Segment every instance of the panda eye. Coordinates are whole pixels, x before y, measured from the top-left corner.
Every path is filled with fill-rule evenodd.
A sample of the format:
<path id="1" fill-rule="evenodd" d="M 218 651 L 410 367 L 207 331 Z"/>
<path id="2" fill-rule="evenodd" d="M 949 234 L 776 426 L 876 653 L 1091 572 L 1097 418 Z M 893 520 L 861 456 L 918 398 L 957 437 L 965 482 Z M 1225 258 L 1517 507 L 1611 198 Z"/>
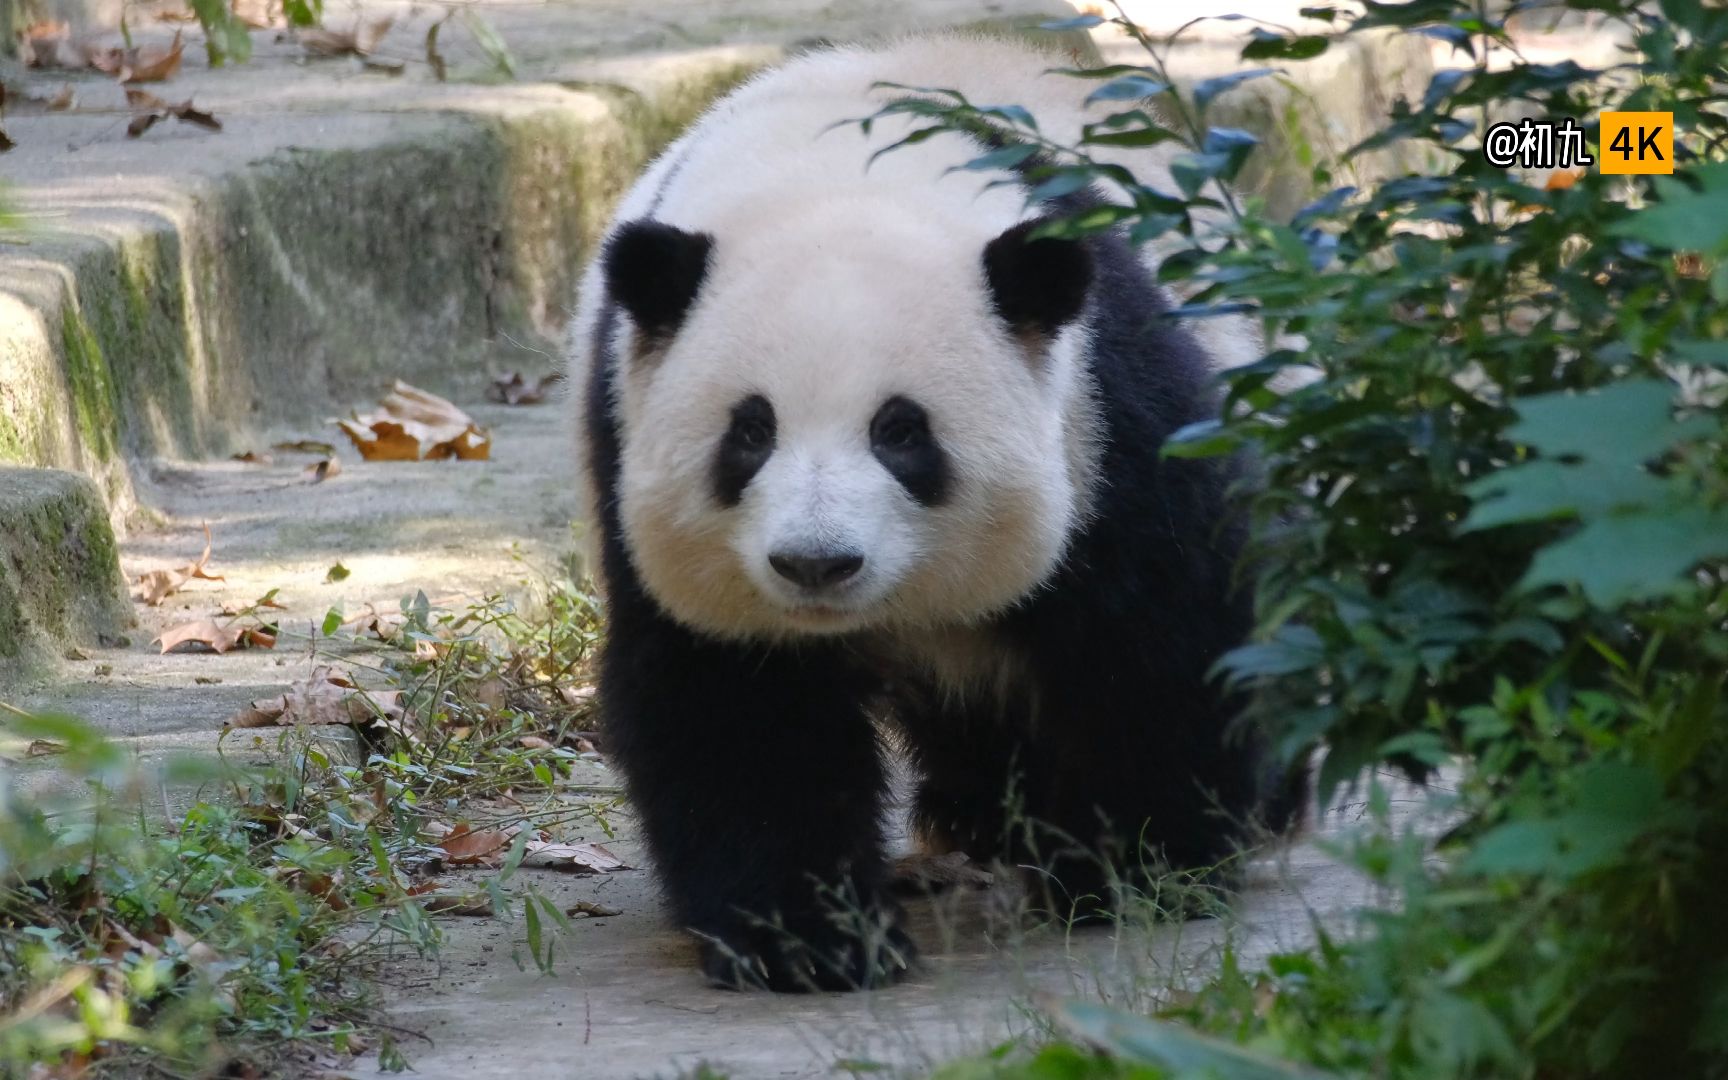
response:
<path id="1" fill-rule="evenodd" d="M 876 443 L 883 448 L 901 450 L 913 448 L 920 443 L 923 433 L 922 428 L 909 420 L 897 420 L 885 426 L 876 436 Z"/>
<path id="2" fill-rule="evenodd" d="M 773 442 L 773 434 L 766 424 L 756 420 L 746 420 L 734 426 L 733 438 L 737 445 L 747 449 L 756 450 L 767 448 Z"/>

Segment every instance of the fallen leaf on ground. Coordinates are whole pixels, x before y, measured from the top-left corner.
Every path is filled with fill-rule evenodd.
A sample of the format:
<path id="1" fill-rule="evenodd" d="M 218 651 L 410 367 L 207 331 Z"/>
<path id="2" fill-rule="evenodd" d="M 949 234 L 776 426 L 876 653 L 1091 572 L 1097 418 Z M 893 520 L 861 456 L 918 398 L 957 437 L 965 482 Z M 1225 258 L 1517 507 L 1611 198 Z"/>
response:
<path id="1" fill-rule="evenodd" d="M 325 583 L 339 583 L 345 580 L 351 575 L 351 571 L 339 561 L 328 569 L 325 579 Z"/>
<path id="2" fill-rule="evenodd" d="M 447 64 L 438 47 L 438 36 L 443 25 L 455 14 L 453 10 L 431 24 L 424 39 L 425 56 L 428 64 L 437 81 L 442 82 L 447 80 Z"/>
<path id="3" fill-rule="evenodd" d="M 264 628 L 231 624 L 224 626 L 209 617 L 176 626 L 164 631 L 156 640 L 161 646 L 161 653 L 165 654 L 179 646 L 191 643 L 201 644 L 219 654 L 236 649 L 252 646 L 274 649 L 276 642 L 275 634 Z"/>
<path id="4" fill-rule="evenodd" d="M 170 938 L 180 949 L 185 959 L 194 966 L 202 968 L 215 964 L 223 958 L 217 950 L 180 927 L 174 927 Z"/>
<path id="5" fill-rule="evenodd" d="M 497 865 L 502 862 L 503 856 L 514 835 L 512 831 L 485 829 L 476 831 L 464 823 L 455 826 L 450 832 L 440 839 L 438 844 L 448 862 L 459 865 L 471 864 Z M 530 846 L 535 842 L 529 841 Z"/>
<path id="6" fill-rule="evenodd" d="M 342 627 L 351 628 L 356 637 L 372 634 L 382 641 L 391 641 L 406 623 L 406 617 L 400 614 L 378 612 L 371 604 L 367 604 L 363 610 L 343 621 Z"/>
<path id="7" fill-rule="evenodd" d="M 600 844 L 566 844 L 530 838 L 526 843 L 523 865 L 528 866 L 572 870 L 579 873 L 599 873 L 630 869 L 621 859 Z"/>
<path id="8" fill-rule="evenodd" d="M 172 77 L 180 68 L 184 47 L 181 32 L 177 30 L 172 42 L 168 46 L 146 45 L 128 49 L 121 53 L 121 63 L 118 71 L 110 71 L 106 68 L 99 68 L 117 76 L 122 83 L 163 81 Z"/>
<path id="9" fill-rule="evenodd" d="M 195 108 L 190 99 L 177 104 L 171 104 L 148 92 L 127 86 L 126 93 L 128 105 L 134 113 L 126 131 L 129 137 L 139 137 L 160 121 L 171 118 L 220 132 L 223 126 L 212 114 Z"/>
<path id="10" fill-rule="evenodd" d="M 210 531 L 206 523 L 204 527 L 206 544 L 202 555 L 192 563 L 177 569 L 151 571 L 139 576 L 134 583 L 140 588 L 134 597 L 150 606 L 157 606 L 191 580 L 196 579 L 219 581 L 226 580 L 222 575 L 214 575 L 208 572 L 207 563 L 211 555 L 212 543 Z"/>
<path id="11" fill-rule="evenodd" d="M 564 380 L 562 372 L 554 372 L 532 381 L 528 380 L 519 372 L 514 372 L 507 376 L 496 378 L 487 391 L 487 399 L 507 405 L 527 405 L 541 403 L 550 389 Z"/>
<path id="12" fill-rule="evenodd" d="M 554 744 L 542 737 L 534 735 L 521 736 L 518 741 L 521 746 L 528 749 L 551 750 Z"/>
<path id="13" fill-rule="evenodd" d="M 331 443 L 315 440 L 282 441 L 273 445 L 272 449 L 279 452 L 303 453 L 317 455 L 323 457 L 332 457 L 335 453 L 335 448 Z"/>
<path id="14" fill-rule="evenodd" d="M 299 31 L 298 40 L 308 54 L 327 57 L 352 56 L 366 57 L 374 51 L 393 24 L 394 17 L 388 16 L 369 22 L 357 22 L 354 28 L 348 31 L 332 31 L 320 27 Z"/>
<path id="15" fill-rule="evenodd" d="M 342 468 L 339 459 L 332 457 L 306 466 L 304 471 L 314 485 L 341 474 Z"/>
<path id="16" fill-rule="evenodd" d="M 73 108 L 76 103 L 76 94 L 73 85 L 69 83 L 62 85 L 58 91 L 51 94 L 44 92 L 33 92 L 28 95 L 31 99 L 41 101 L 49 111 L 65 111 Z"/>
<path id="17" fill-rule="evenodd" d="M 592 901 L 579 901 L 566 908 L 565 913 L 569 916 L 586 916 L 596 918 L 610 917 L 622 914 L 621 910 L 608 907 Z"/>
<path id="18" fill-rule="evenodd" d="M 437 895 L 426 898 L 423 902 L 424 910 L 429 914 L 437 914 L 478 917 L 491 917 L 494 913 L 490 900 L 482 896 Z"/>
<path id="19" fill-rule="evenodd" d="M 448 401 L 398 380 L 373 413 L 356 415 L 337 422 L 366 460 L 438 460 L 452 457 L 465 460 L 488 460 L 491 440 L 467 414 Z"/>
<path id="20" fill-rule="evenodd" d="M 568 705 L 575 706 L 591 702 L 594 698 L 596 693 L 596 687 L 592 685 L 577 687 L 565 685 L 559 687 L 559 695 Z"/>
<path id="21" fill-rule="evenodd" d="M 31 741 L 26 748 L 26 756 L 31 758 L 56 755 L 64 752 L 68 749 L 64 744 L 44 739 L 37 739 Z"/>
<path id="22" fill-rule="evenodd" d="M 303 725 L 374 725 L 399 730 L 404 714 L 400 691 L 366 691 L 327 666 L 318 666 L 305 680 L 292 684 L 286 692 L 273 698 L 254 700 L 249 707 L 229 718 L 225 725 L 237 728 Z"/>

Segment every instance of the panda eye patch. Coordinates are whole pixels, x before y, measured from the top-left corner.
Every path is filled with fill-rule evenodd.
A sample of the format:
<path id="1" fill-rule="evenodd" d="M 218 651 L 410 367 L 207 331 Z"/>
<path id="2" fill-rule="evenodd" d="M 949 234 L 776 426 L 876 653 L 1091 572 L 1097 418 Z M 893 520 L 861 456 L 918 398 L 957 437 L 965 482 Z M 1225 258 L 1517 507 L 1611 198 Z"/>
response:
<path id="1" fill-rule="evenodd" d="M 742 498 L 744 489 L 772 455 L 776 436 L 776 420 L 772 406 L 764 396 L 753 394 L 741 400 L 732 407 L 729 427 L 720 440 L 713 471 L 714 491 L 722 505 L 735 506 Z"/>
<path id="2" fill-rule="evenodd" d="M 897 395 L 884 402 L 871 421 L 869 432 L 872 454 L 916 500 L 928 506 L 940 503 L 946 496 L 949 479 L 947 460 L 932 431 L 926 410 L 910 399 Z"/>

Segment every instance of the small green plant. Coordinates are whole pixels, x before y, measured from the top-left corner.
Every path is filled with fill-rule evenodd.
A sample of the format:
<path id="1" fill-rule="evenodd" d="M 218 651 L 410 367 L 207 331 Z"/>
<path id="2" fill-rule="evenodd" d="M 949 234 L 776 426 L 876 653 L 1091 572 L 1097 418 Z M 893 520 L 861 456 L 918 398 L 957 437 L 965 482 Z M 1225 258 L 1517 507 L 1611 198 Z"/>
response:
<path id="1" fill-rule="evenodd" d="M 925 87 L 881 112 L 925 119 L 910 141 L 953 129 L 992 137 L 974 168 L 1021 167 L 1034 204 L 1094 188 L 1096 204 L 1045 229 L 1060 236 L 1121 227 L 1134 241 L 1172 244 L 1160 275 L 1188 295 L 1178 318 L 1249 312 L 1273 344 L 1258 363 L 1226 372 L 1223 413 L 1174 437 L 1168 455 L 1252 454 L 1262 481 L 1245 496 L 1254 519 L 1258 636 L 1220 664 L 1294 763 L 1321 750 L 1320 794 L 1365 793 L 1372 827 L 1337 853 L 1394 899 L 1343 936 L 1317 926 L 1318 943 L 1245 971 L 1230 959 L 1196 997 L 1161 1012 L 1221 1045 L 1120 1016 L 1066 1029 L 1103 1058 L 1065 1046 L 956 1066 L 953 1076 L 1217 1075 L 1434 1077 L 1728 1076 L 1728 926 L 1716 914 L 1728 829 L 1728 375 L 1728 10 L 1688 0 L 1578 2 L 1631 43 L 1624 61 L 1607 71 L 1519 57 L 1505 22 L 1531 5 L 1421 0 L 1305 12 L 1318 30 L 1250 29 L 1244 59 L 1294 65 L 1365 31 L 1417 34 L 1451 43 L 1467 65 L 1437 72 L 1420 101 L 1395 101 L 1387 126 L 1348 153 L 1418 143 L 1441 165 L 1431 172 L 1332 188 L 1334 163 L 1320 162 L 1311 178 L 1329 192 L 1285 222 L 1222 190 L 1257 150 L 1253 134 L 1207 123 L 1212 102 L 1238 84 L 1274 73 L 1258 67 L 1178 89 L 1165 61 L 1174 40 L 1154 40 L 1121 16 L 1111 21 L 1145 45 L 1149 62 L 1070 73 L 1095 82 L 1091 99 L 1120 106 L 1070 147 L 1051 142 L 1024 111 Z M 1593 140 L 1603 110 L 1673 112 L 1678 166 L 1674 177 L 1565 176 L 1553 184 L 1491 166 L 1479 146 L 1489 122 L 1526 115 L 1578 119 Z M 1429 800 L 1443 827 L 1393 826 L 1382 769 L 1449 779 Z M 1179 144 L 1170 191 L 1092 155 L 1098 148 Z"/>
<path id="2" fill-rule="evenodd" d="M 531 616 L 494 597 L 461 611 L 438 611 L 422 593 L 405 599 L 399 611 L 361 621 L 366 641 L 332 640 L 341 617 L 308 643 L 348 670 L 351 681 L 392 687 L 404 703 L 400 719 L 386 727 L 363 727 L 363 761 L 344 765 L 327 746 L 284 733 L 277 766 L 247 772 L 205 759 L 173 763 L 160 776 L 142 773 L 119 747 L 73 719 L 36 716 L 5 706 L 2 750 L 51 755 L 58 772 L 93 793 L 53 801 L 24 795 L 23 776 L 0 770 L 0 1070 L 25 1074 L 34 1065 L 158 1068 L 175 1073 L 330 1068 L 376 1047 L 380 1069 L 406 1068 L 405 1050 L 378 1027 L 364 971 L 389 948 L 435 952 L 441 936 L 428 913 L 457 908 L 521 922 L 519 963 L 551 972 L 568 915 L 526 881 L 520 869 L 531 837 L 584 822 L 609 833 L 610 785 L 572 786 L 569 771 L 588 752 L 586 670 L 598 633 L 594 602 L 569 582 L 546 582 Z M 438 879 L 444 831 L 452 821 L 509 840 L 494 862 L 451 884 Z M 172 820 L 159 813 L 167 788 L 202 785 L 204 796 Z M 228 738 L 266 737 L 254 728 Z M 241 614 L 261 618 L 262 603 Z"/>
<path id="3" fill-rule="evenodd" d="M 234 14 L 229 0 L 188 0 L 204 34 L 207 57 L 211 67 L 218 67 L 228 63 L 243 63 L 251 57 L 252 43 L 248 26 Z M 285 6 L 294 25 L 305 25 L 293 20 L 294 10 L 303 0 L 288 0 Z"/>

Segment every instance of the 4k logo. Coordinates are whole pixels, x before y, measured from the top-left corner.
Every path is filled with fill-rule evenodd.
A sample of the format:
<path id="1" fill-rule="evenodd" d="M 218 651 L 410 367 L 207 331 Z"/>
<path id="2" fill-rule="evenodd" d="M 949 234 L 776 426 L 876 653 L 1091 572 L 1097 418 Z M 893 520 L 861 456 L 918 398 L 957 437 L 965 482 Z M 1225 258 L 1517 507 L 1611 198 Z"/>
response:
<path id="1" fill-rule="evenodd" d="M 1601 114 L 1599 168 L 1602 174 L 1670 174 L 1674 171 L 1673 148 L 1674 137 L 1673 114 L 1668 112 L 1605 112 Z"/>

